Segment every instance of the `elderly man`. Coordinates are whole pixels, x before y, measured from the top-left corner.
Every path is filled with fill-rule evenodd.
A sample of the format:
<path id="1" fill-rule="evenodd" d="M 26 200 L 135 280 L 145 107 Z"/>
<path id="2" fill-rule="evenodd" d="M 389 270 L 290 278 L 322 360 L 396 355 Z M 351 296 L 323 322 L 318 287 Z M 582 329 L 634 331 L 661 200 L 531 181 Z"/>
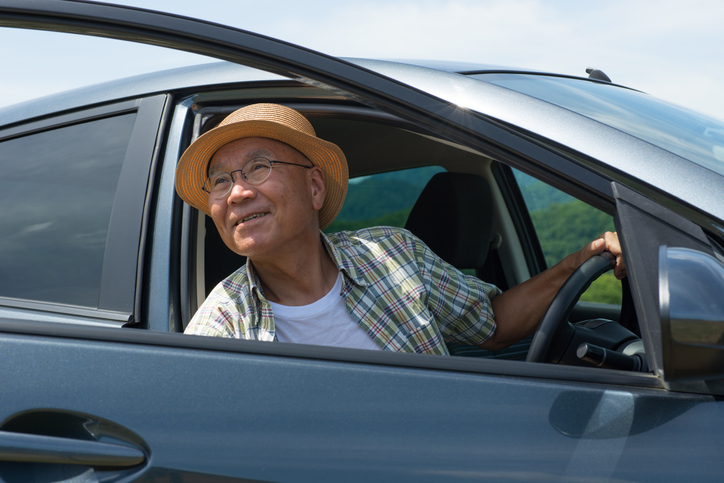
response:
<path id="1" fill-rule="evenodd" d="M 341 209 L 347 189 L 348 174 L 345 156 L 336 145 L 317 138 L 311 124 L 297 111 L 276 104 L 256 104 L 234 111 L 218 126 L 198 138 L 181 157 L 176 173 L 176 189 L 182 199 L 211 217 L 227 247 L 248 258 L 247 263 L 219 284 L 199 309 L 184 332 L 189 334 L 448 355 L 446 341 L 462 342 L 490 350 L 505 347 L 534 332 L 553 297 L 571 273 L 588 258 L 607 249 L 617 256 L 615 272 L 620 279 L 625 273 L 617 236 L 608 232 L 553 267 L 505 293 L 446 264 L 408 231 L 396 228 L 382 227 L 326 235 L 320 231 L 329 225 Z"/>

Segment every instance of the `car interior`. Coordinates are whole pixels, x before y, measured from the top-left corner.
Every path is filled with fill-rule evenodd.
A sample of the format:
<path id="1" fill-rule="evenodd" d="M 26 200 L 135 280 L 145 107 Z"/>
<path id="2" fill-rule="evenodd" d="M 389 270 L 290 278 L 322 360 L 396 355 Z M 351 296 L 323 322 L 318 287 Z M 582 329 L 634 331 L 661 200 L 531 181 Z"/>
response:
<path id="1" fill-rule="evenodd" d="M 548 206 L 579 202 L 553 187 L 517 171 L 475 150 L 450 142 L 405 121 L 362 105 L 345 101 L 318 103 L 274 98 L 261 101 L 283 103 L 302 112 L 312 123 L 319 137 L 337 144 L 347 156 L 350 174 L 350 184 L 345 204 L 338 218 L 326 231 L 330 232 L 385 224 L 404 227 L 419 237 L 443 259 L 457 268 L 505 290 L 544 270 L 548 264 L 534 220 L 541 210 L 535 206 L 536 198 L 551 198 Z M 213 287 L 246 262 L 244 258 L 232 252 L 223 244 L 211 219 L 202 213 L 195 213 L 194 222 L 196 237 L 190 241 L 189 261 L 195 272 L 190 276 L 189 307 L 183 318 L 184 327 Z M 621 284 L 615 280 L 614 297 L 579 302 L 570 317 L 571 321 L 603 318 L 619 321 L 621 309 Z M 246 104 L 240 103 L 204 106 L 195 112 L 193 139 L 213 128 L 229 113 Z M 450 345 L 452 355 L 525 360 L 532 336 L 502 351 L 489 352 L 475 347 Z M 584 210 L 599 212 L 605 225 L 580 236 L 579 248 L 605 230 L 613 230 L 612 216 L 585 204 Z"/>

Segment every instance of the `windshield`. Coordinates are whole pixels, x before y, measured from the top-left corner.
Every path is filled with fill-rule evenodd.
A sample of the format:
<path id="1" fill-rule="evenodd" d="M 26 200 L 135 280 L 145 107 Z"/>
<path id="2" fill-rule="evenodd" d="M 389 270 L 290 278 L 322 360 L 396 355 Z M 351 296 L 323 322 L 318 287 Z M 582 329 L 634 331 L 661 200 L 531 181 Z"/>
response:
<path id="1" fill-rule="evenodd" d="M 640 92 L 608 84 L 577 79 L 537 75 L 492 73 L 472 75 L 472 77 L 546 101 L 608 125 L 724 175 L 724 122 L 662 101 Z"/>

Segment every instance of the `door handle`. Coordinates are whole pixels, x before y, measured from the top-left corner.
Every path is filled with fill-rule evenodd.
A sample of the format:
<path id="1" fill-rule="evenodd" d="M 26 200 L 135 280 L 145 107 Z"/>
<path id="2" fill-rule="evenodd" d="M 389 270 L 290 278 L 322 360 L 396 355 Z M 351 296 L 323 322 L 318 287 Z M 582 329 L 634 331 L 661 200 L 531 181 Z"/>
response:
<path id="1" fill-rule="evenodd" d="M 146 456 L 140 449 L 120 444 L 66 438 L 5 431 L 0 430 L 0 461 L 63 464 L 92 466 L 127 467 L 139 465 L 145 461 Z"/>

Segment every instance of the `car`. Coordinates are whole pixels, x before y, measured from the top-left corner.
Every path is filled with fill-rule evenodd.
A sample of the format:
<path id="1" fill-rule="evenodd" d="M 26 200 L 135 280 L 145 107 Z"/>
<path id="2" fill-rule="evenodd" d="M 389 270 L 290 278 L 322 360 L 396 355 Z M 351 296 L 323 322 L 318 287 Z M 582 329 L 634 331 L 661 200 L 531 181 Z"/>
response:
<path id="1" fill-rule="evenodd" d="M 277 481 L 720 481 L 724 472 L 724 301 L 724 123 L 616 84 L 595 69 L 589 78 L 471 64 L 341 59 L 230 27 L 148 10 L 86 2 L 0 0 L 0 26 L 115 38 L 204 54 L 216 61 L 83 88 L 0 109 L 0 375 L 0 481 Z M 175 165 L 186 147 L 236 108 L 258 101 L 290 105 L 307 116 L 321 138 L 337 143 L 348 157 L 351 180 L 346 203 L 330 231 L 386 224 L 411 229 L 452 265 L 507 289 L 531 277 L 607 229 L 618 231 L 629 275 L 620 283 L 611 276 L 606 257 L 595 257 L 572 276 L 555 299 L 534 337 L 496 353 L 450 343 L 451 357 L 190 336 L 181 333 L 209 290 L 244 261 L 224 247 L 208 217 L 180 201 L 174 190 Z"/>

